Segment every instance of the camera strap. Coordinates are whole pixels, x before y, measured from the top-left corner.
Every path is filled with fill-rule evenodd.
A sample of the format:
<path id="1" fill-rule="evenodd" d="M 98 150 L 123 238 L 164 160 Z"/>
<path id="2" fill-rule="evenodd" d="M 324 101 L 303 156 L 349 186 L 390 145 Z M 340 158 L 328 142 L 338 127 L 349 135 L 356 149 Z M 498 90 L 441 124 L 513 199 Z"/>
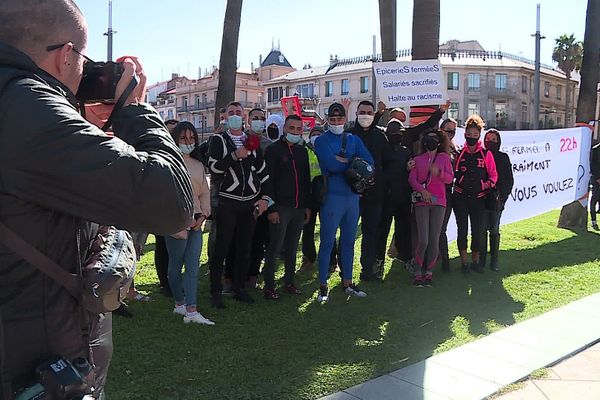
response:
<path id="1" fill-rule="evenodd" d="M 127 100 L 139 83 L 139 79 L 137 75 L 134 75 L 131 81 L 115 104 L 113 110 L 110 115 L 106 122 L 101 129 L 105 132 L 111 127 L 114 117 L 115 113 L 121 109 Z"/>

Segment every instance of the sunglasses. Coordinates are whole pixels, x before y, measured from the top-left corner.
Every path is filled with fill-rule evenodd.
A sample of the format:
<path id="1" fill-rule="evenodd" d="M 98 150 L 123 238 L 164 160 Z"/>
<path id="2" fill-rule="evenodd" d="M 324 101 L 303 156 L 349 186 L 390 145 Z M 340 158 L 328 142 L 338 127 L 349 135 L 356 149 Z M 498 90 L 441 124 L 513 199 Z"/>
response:
<path id="1" fill-rule="evenodd" d="M 60 49 L 66 45 L 68 44 L 72 44 L 71 42 L 67 42 L 67 43 L 60 44 L 47 46 L 46 49 L 47 52 L 51 52 Z M 88 63 L 94 63 L 94 61 L 90 58 L 80 52 L 73 47 L 72 46 L 72 50 L 77 54 L 84 58 L 85 62 Z"/>

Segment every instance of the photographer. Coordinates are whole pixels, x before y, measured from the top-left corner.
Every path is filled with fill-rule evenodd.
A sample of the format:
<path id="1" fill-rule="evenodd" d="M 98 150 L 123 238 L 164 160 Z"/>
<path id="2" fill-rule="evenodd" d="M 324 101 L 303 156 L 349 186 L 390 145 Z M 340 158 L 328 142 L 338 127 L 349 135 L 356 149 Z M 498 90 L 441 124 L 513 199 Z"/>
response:
<path id="1" fill-rule="evenodd" d="M 83 118 L 78 111 L 75 98 L 83 74 L 87 41 L 87 26 L 82 13 L 71 0 L 4 0 L 0 9 L 0 179 L 0 221 L 25 241 L 39 250 L 70 273 L 77 274 L 100 224 L 117 226 L 130 231 L 149 231 L 167 235 L 189 226 L 193 212 L 192 188 L 182 157 L 156 111 L 137 101 L 143 97 L 145 78 L 140 64 L 131 58 L 124 62 L 123 77 L 116 87 L 115 99 L 120 98 L 136 73 L 141 81 L 114 116 L 112 126 L 115 137 L 109 136 Z M 27 262 L 0 242 L 0 320 L 0 393 L 4 400 L 12 399 L 18 390 L 36 382 L 35 366 L 57 354 L 69 361 L 79 356 L 94 362 L 96 381 L 94 397 L 103 398 L 104 386 L 112 352 L 112 314 L 91 314 L 57 282 Z"/>

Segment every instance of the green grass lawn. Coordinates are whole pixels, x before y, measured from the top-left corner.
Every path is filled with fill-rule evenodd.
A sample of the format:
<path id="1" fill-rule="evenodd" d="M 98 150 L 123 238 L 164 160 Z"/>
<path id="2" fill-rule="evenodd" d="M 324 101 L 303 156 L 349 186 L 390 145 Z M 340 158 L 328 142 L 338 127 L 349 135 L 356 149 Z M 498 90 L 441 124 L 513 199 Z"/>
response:
<path id="1" fill-rule="evenodd" d="M 341 292 L 339 278 L 332 278 L 330 302 L 324 305 L 316 303 L 318 284 L 315 273 L 300 273 L 297 282 L 304 293 L 300 296 L 283 295 L 279 302 L 263 300 L 258 291 L 252 293 L 257 301 L 254 305 L 243 305 L 226 298 L 227 309 L 217 311 L 209 307 L 206 268 L 200 270 L 199 311 L 217 323 L 212 327 L 183 324 L 181 317 L 172 314 L 173 303 L 159 294 L 153 263 L 153 237 L 150 238 L 136 277 L 138 288 L 152 297 L 152 303 L 130 305 L 135 318 L 130 320 L 114 317 L 114 353 L 107 391 L 111 399 L 314 399 L 409 365 L 507 326 L 560 306 L 600 290 L 600 275 L 598 271 L 599 235 L 591 232 L 578 233 L 555 228 L 559 214 L 555 211 L 533 219 L 503 227 L 500 260 L 501 273 L 460 275 L 458 259 L 451 260 L 451 273 L 434 272 L 435 287 L 429 288 L 410 287 L 408 274 L 400 263 L 387 260 L 385 282 L 360 284 L 369 296 L 363 299 L 348 298 Z M 457 256 L 456 245 L 451 244 L 451 256 Z"/>

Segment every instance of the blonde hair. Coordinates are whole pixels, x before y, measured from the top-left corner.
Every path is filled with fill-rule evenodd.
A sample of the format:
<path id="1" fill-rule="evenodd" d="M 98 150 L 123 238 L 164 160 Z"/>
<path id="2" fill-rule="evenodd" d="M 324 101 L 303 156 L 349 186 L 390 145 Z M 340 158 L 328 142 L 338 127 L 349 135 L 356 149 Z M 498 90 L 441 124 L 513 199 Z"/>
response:
<path id="1" fill-rule="evenodd" d="M 477 128 L 480 132 L 484 129 L 485 125 L 484 121 L 483 120 L 479 115 L 475 114 L 469 117 L 465 123 L 465 129 L 474 128 L 472 127 Z"/>

